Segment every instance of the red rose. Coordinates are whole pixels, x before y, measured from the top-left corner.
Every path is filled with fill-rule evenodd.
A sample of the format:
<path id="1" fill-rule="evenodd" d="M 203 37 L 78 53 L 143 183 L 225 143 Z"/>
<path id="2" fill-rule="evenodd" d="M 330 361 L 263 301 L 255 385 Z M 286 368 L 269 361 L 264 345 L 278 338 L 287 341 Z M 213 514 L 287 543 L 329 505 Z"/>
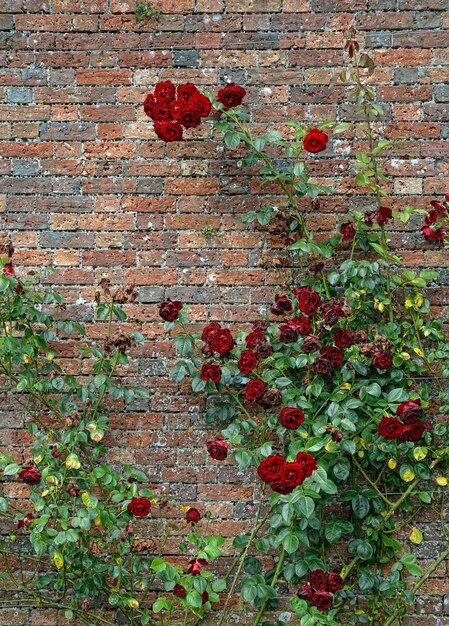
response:
<path id="1" fill-rule="evenodd" d="M 326 573 L 321 569 L 316 569 L 309 573 L 307 577 L 308 582 L 315 591 L 327 591 L 327 583 L 328 577 Z"/>
<path id="2" fill-rule="evenodd" d="M 433 242 L 437 241 L 442 242 L 447 231 L 443 228 L 433 229 L 428 226 L 424 226 L 422 229 L 422 233 L 425 239 L 429 242 Z"/>
<path id="3" fill-rule="evenodd" d="M 287 462 L 284 467 L 281 478 L 282 481 L 285 486 L 294 488 L 302 484 L 306 478 L 303 469 L 300 463 L 294 462 Z"/>
<path id="4" fill-rule="evenodd" d="M 304 582 L 305 583 L 302 583 L 297 592 L 297 596 L 301 599 L 308 600 L 310 600 L 313 595 L 314 595 L 314 591 L 313 590 L 309 584 Z"/>
<path id="5" fill-rule="evenodd" d="M 209 343 L 210 344 L 214 335 L 217 331 L 221 329 L 221 327 L 219 323 L 215 322 L 211 322 L 204 328 L 202 333 L 201 338 L 205 343 Z"/>
<path id="6" fill-rule="evenodd" d="M 201 117 L 206 117 L 210 114 L 211 108 L 211 104 L 209 99 L 205 95 L 198 93 L 190 97 L 189 104 L 194 107 Z"/>
<path id="7" fill-rule="evenodd" d="M 318 375 L 328 376 L 332 373 L 333 366 L 330 360 L 321 356 L 317 358 L 313 364 L 313 369 L 314 373 Z"/>
<path id="8" fill-rule="evenodd" d="M 177 93 L 177 97 L 184 102 L 188 102 L 195 94 L 199 94 L 199 91 L 196 86 L 192 83 L 186 83 L 178 86 Z"/>
<path id="9" fill-rule="evenodd" d="M 371 227 L 373 226 L 373 220 L 372 213 L 368 211 L 364 213 L 364 222 L 366 226 Z"/>
<path id="10" fill-rule="evenodd" d="M 151 117 L 153 111 L 156 105 L 157 101 L 156 97 L 153 95 L 155 94 L 149 93 L 145 99 L 143 106 L 145 114 L 149 117 Z"/>
<path id="11" fill-rule="evenodd" d="M 282 394 L 277 388 L 273 388 L 267 390 L 261 397 L 257 399 L 257 403 L 264 408 L 267 409 L 280 405 L 282 402 Z"/>
<path id="12" fill-rule="evenodd" d="M 204 559 L 198 558 L 200 559 L 194 559 L 189 562 L 188 573 L 191 574 L 196 575 L 200 574 L 201 570 L 203 566 L 207 565 L 207 561 Z"/>
<path id="13" fill-rule="evenodd" d="M 189 103 L 187 103 L 180 107 L 177 118 L 181 125 L 187 128 L 195 128 L 201 123 L 201 119 L 199 113 L 195 107 Z"/>
<path id="14" fill-rule="evenodd" d="M 312 290 L 310 291 L 302 291 L 299 295 L 298 299 L 298 303 L 299 309 L 309 317 L 314 315 L 317 311 L 321 304 L 321 299 L 318 293 Z"/>
<path id="15" fill-rule="evenodd" d="M 159 314 L 161 318 L 168 322 L 172 322 L 178 319 L 179 312 L 182 308 L 183 304 L 179 301 L 172 301 L 168 299 L 159 305 Z"/>
<path id="16" fill-rule="evenodd" d="M 175 99 L 176 92 L 176 88 L 170 80 L 166 80 L 168 81 L 163 81 L 156 84 L 154 94 L 158 100 L 163 100 L 169 102 Z"/>
<path id="17" fill-rule="evenodd" d="M 223 88 L 218 91 L 217 101 L 223 104 L 225 111 L 240 105 L 242 101 L 246 94 L 246 90 L 239 86 L 234 83 L 230 83 Z"/>
<path id="18" fill-rule="evenodd" d="M 287 495 L 291 493 L 295 488 L 295 487 L 296 486 L 285 483 L 282 477 L 272 482 L 270 486 L 271 486 L 272 490 L 283 495 Z"/>
<path id="19" fill-rule="evenodd" d="M 213 459 L 218 460 L 223 460 L 227 458 L 228 451 L 231 447 L 231 445 L 222 439 L 218 438 L 217 439 L 210 441 L 206 443 L 208 453 Z"/>
<path id="20" fill-rule="evenodd" d="M 41 479 L 41 473 L 36 466 L 25 466 L 18 474 L 18 478 L 24 482 L 29 485 L 35 485 L 39 483 Z"/>
<path id="21" fill-rule="evenodd" d="M 393 363 L 393 358 L 391 353 L 385 351 L 377 350 L 372 357 L 372 362 L 373 366 L 379 369 L 385 370 L 391 368 Z"/>
<path id="22" fill-rule="evenodd" d="M 171 114 L 173 119 L 178 120 L 179 111 L 182 106 L 183 106 L 184 102 L 178 99 L 177 100 L 173 100 L 170 104 L 170 108 Z"/>
<path id="23" fill-rule="evenodd" d="M 327 346 L 320 349 L 320 354 L 325 358 L 329 360 L 334 367 L 340 367 L 343 361 L 343 353 L 340 349 L 335 346 Z"/>
<path id="24" fill-rule="evenodd" d="M 270 310 L 273 314 L 279 316 L 284 314 L 284 313 L 292 311 L 292 304 L 287 294 L 282 293 L 275 296 L 275 302 L 271 305 Z"/>
<path id="25" fill-rule="evenodd" d="M 171 106 L 169 102 L 162 101 L 156 104 L 152 111 L 151 118 L 156 122 L 172 121 L 172 115 Z"/>
<path id="26" fill-rule="evenodd" d="M 435 225 L 438 220 L 439 214 L 437 210 L 432 210 L 428 212 L 427 216 L 425 216 L 424 220 L 424 224 L 428 226 Z"/>
<path id="27" fill-rule="evenodd" d="M 23 518 L 24 519 L 19 519 L 17 523 L 17 529 L 20 529 L 24 527 L 29 526 L 34 519 L 34 516 L 30 513 Z"/>
<path id="28" fill-rule="evenodd" d="M 201 595 L 201 597 L 203 604 L 209 601 L 209 595 L 207 591 L 204 591 Z"/>
<path id="29" fill-rule="evenodd" d="M 173 589 L 173 595 L 175 595 L 177 597 L 182 599 L 183 598 L 186 596 L 186 590 L 181 584 L 177 583 L 176 583 Z"/>
<path id="30" fill-rule="evenodd" d="M 355 338 L 353 332 L 343 328 L 336 328 L 333 332 L 334 340 L 336 345 L 340 348 L 348 348 L 354 344 Z"/>
<path id="31" fill-rule="evenodd" d="M 307 285 L 305 286 L 303 286 L 295 288 L 292 289 L 292 292 L 297 299 L 301 296 L 300 295 L 306 292 L 311 292 L 312 290 L 311 286 Z"/>
<path id="32" fill-rule="evenodd" d="M 431 206 L 435 208 L 439 212 L 444 214 L 446 211 L 446 209 L 443 204 L 442 204 L 438 201 L 434 200 L 430 202 Z"/>
<path id="33" fill-rule="evenodd" d="M 253 378 L 248 381 L 245 387 L 245 396 L 246 400 L 251 401 L 255 401 L 261 398 L 264 394 L 267 388 L 267 383 L 257 378 Z"/>
<path id="34" fill-rule="evenodd" d="M 204 363 L 201 369 L 200 376 L 201 379 L 206 381 L 211 380 L 215 383 L 218 383 L 221 379 L 221 370 L 218 364 L 212 363 Z"/>
<path id="35" fill-rule="evenodd" d="M 168 122 L 154 122 L 154 129 L 156 134 L 160 139 L 168 143 L 169 142 L 178 141 L 182 140 L 182 126 L 177 122 L 166 121 Z"/>
<path id="36" fill-rule="evenodd" d="M 134 498 L 134 496 L 129 504 L 128 503 L 127 509 L 133 516 L 140 517 L 144 517 L 148 515 L 150 511 L 151 507 L 151 502 L 147 499 L 142 497 Z"/>
<path id="37" fill-rule="evenodd" d="M 317 464 L 315 459 L 309 454 L 305 452 L 300 452 L 296 455 L 295 462 L 300 464 L 303 470 L 304 474 L 306 478 L 312 475 L 312 474 L 317 468 Z"/>
<path id="38" fill-rule="evenodd" d="M 273 346 L 269 343 L 265 341 L 259 342 L 255 349 L 257 356 L 261 358 L 266 358 L 272 355 L 274 351 L 274 350 Z"/>
<path id="39" fill-rule="evenodd" d="M 298 338 L 299 333 L 295 326 L 289 324 L 285 324 L 280 327 L 280 340 L 284 343 L 291 343 L 295 342 Z"/>
<path id="40" fill-rule="evenodd" d="M 331 571 L 327 577 L 327 590 L 332 593 L 335 593 L 343 588 L 345 584 L 343 578 L 335 571 Z"/>
<path id="41" fill-rule="evenodd" d="M 190 523 L 197 523 L 201 518 L 201 516 L 199 512 L 196 508 L 189 508 L 186 513 L 186 521 Z"/>
<path id="42" fill-rule="evenodd" d="M 313 335 L 309 335 L 305 337 L 304 338 L 301 345 L 303 352 L 307 354 L 310 354 L 314 352 L 318 349 L 319 343 L 317 338 Z"/>
<path id="43" fill-rule="evenodd" d="M 318 591 L 311 597 L 310 601 L 312 605 L 316 607 L 320 611 L 327 611 L 332 607 L 333 603 L 333 596 L 329 592 L 323 591 Z"/>
<path id="44" fill-rule="evenodd" d="M 425 429 L 425 424 L 420 420 L 415 422 L 411 423 L 404 424 L 399 439 L 402 441 L 415 442 L 419 440 L 422 436 Z"/>
<path id="45" fill-rule="evenodd" d="M 312 325 L 311 320 L 307 317 L 303 315 L 294 317 L 290 321 L 289 319 L 289 324 L 294 326 L 300 335 L 308 335 L 312 330 Z"/>
<path id="46" fill-rule="evenodd" d="M 397 407 L 396 411 L 396 415 L 405 423 L 412 423 L 418 421 L 422 416 L 423 412 L 420 398 L 415 400 L 410 400 L 402 403 Z"/>
<path id="47" fill-rule="evenodd" d="M 344 241 L 349 241 L 353 240 L 356 234 L 356 230 L 352 222 L 349 221 L 342 224 L 341 223 L 340 230 L 341 234 Z"/>
<path id="48" fill-rule="evenodd" d="M 241 354 L 237 364 L 238 369 L 245 375 L 248 375 L 256 366 L 258 362 L 258 357 L 253 351 L 249 350 L 244 350 Z"/>
<path id="49" fill-rule="evenodd" d="M 375 218 L 376 221 L 379 226 L 383 226 L 387 221 L 393 217 L 391 209 L 388 207 L 378 207 L 380 208 L 376 211 Z"/>
<path id="50" fill-rule="evenodd" d="M 384 438 L 388 440 L 393 440 L 401 437 L 403 430 L 404 426 L 398 419 L 391 417 L 383 416 L 378 425 L 378 433 Z"/>
<path id="51" fill-rule="evenodd" d="M 298 408 L 292 407 L 286 407 L 281 410 L 278 420 L 279 419 L 280 424 L 285 428 L 290 429 L 297 429 L 304 420 L 304 414 L 302 410 Z"/>
<path id="52" fill-rule="evenodd" d="M 282 476 L 282 472 L 284 467 L 286 463 L 285 459 L 281 455 L 277 454 L 275 455 L 270 455 L 265 459 L 261 461 L 258 467 L 257 472 L 259 477 L 262 481 L 266 483 L 270 483 L 278 479 Z"/>
<path id="53" fill-rule="evenodd" d="M 323 132 L 316 128 L 314 128 L 306 134 L 303 140 L 303 145 L 305 150 L 312 153 L 317 153 L 325 150 L 329 138 L 327 134 Z"/>
<path id="54" fill-rule="evenodd" d="M 235 342 L 229 329 L 219 329 L 214 333 L 211 341 L 211 345 L 212 349 L 220 354 L 220 356 L 224 356 L 230 352 L 234 346 Z"/>
<path id="55" fill-rule="evenodd" d="M 15 271 L 14 269 L 11 260 L 4 265 L 5 276 L 11 276 L 15 275 Z"/>
<path id="56" fill-rule="evenodd" d="M 341 306 L 329 303 L 325 303 L 320 307 L 320 311 L 324 318 L 324 321 L 327 326 L 332 326 L 342 317 L 347 317 Z"/>
<path id="57" fill-rule="evenodd" d="M 265 335 L 263 331 L 259 329 L 256 329 L 247 335 L 245 341 L 246 344 L 249 349 L 255 349 L 259 343 L 266 340 L 266 339 Z"/>

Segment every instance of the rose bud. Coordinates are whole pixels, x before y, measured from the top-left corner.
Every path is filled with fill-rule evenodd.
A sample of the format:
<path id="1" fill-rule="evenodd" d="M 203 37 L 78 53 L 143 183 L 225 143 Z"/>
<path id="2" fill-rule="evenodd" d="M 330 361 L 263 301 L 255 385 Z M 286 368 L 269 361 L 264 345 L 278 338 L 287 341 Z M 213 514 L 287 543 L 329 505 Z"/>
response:
<path id="1" fill-rule="evenodd" d="M 173 589 L 173 595 L 175 595 L 177 597 L 182 599 L 183 598 L 186 596 L 186 590 L 183 586 L 178 583 L 176 583 Z"/>
<path id="2" fill-rule="evenodd" d="M 201 515 L 197 509 L 192 507 L 187 510 L 186 515 L 186 521 L 190 523 L 196 523 L 201 519 Z"/>

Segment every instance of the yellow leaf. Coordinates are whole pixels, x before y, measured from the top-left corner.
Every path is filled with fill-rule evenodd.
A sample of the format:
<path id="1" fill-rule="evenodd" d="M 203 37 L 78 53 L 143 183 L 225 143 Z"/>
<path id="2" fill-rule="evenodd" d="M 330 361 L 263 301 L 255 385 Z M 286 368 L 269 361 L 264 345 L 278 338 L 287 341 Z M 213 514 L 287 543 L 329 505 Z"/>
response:
<path id="1" fill-rule="evenodd" d="M 351 384 L 347 382 L 345 383 L 341 385 L 340 384 L 340 389 L 347 390 L 349 390 L 351 388 Z"/>
<path id="2" fill-rule="evenodd" d="M 94 519 L 94 522 L 95 526 L 100 527 L 103 525 L 101 519 L 99 515 Z"/>
<path id="3" fill-rule="evenodd" d="M 411 358 L 409 353 L 405 352 L 401 352 L 401 354 L 400 355 L 403 360 L 410 360 L 410 358 Z"/>
<path id="4" fill-rule="evenodd" d="M 325 445 L 325 450 L 330 453 L 339 451 L 339 447 L 338 443 L 331 440 L 329 440 Z"/>
<path id="5" fill-rule="evenodd" d="M 422 542 L 423 538 L 422 532 L 418 529 L 419 528 L 414 527 L 411 532 L 409 538 L 411 542 L 417 545 L 418 545 Z"/>
<path id="6" fill-rule="evenodd" d="M 390 458 L 388 462 L 388 467 L 393 470 L 394 469 L 395 469 L 397 465 L 397 461 L 394 459 Z"/>
<path id="7" fill-rule="evenodd" d="M 66 467 L 69 469 L 78 469 L 82 466 L 76 454 L 69 454 L 65 462 Z"/>
<path id="8" fill-rule="evenodd" d="M 408 297 L 405 301 L 405 307 L 407 308 L 411 308 L 413 305 L 413 301 L 409 298 Z"/>
<path id="9" fill-rule="evenodd" d="M 423 357 L 424 357 L 424 353 L 420 348 L 416 347 L 415 346 L 414 351 L 418 356 Z"/>
<path id="10" fill-rule="evenodd" d="M 139 607 L 139 603 L 137 599 L 133 598 L 130 598 L 128 601 L 128 606 L 131 608 L 135 609 Z"/>
<path id="11" fill-rule="evenodd" d="M 424 299 L 422 295 L 421 294 L 417 294 L 414 301 L 416 306 L 420 307 L 423 305 L 424 301 Z"/>
<path id="12" fill-rule="evenodd" d="M 423 460 L 427 455 L 428 450 L 424 447 L 418 447 L 414 449 L 413 454 L 414 458 L 418 461 Z"/>
<path id="13" fill-rule="evenodd" d="M 82 501 L 84 505 L 88 508 L 91 508 L 92 504 L 89 493 L 87 492 L 83 492 L 81 496 Z"/>
<path id="14" fill-rule="evenodd" d="M 404 470 L 406 471 L 401 472 L 401 478 L 406 482 L 411 482 L 415 477 L 415 475 L 413 471 L 409 469 Z"/>
<path id="15" fill-rule="evenodd" d="M 436 483 L 440 486 L 447 486 L 448 482 L 448 480 L 446 477 L 440 476 L 436 478 Z"/>
<path id="16" fill-rule="evenodd" d="M 53 556 L 53 560 L 55 565 L 58 570 L 62 568 L 64 564 L 64 560 L 63 557 L 59 552 L 55 552 Z"/>

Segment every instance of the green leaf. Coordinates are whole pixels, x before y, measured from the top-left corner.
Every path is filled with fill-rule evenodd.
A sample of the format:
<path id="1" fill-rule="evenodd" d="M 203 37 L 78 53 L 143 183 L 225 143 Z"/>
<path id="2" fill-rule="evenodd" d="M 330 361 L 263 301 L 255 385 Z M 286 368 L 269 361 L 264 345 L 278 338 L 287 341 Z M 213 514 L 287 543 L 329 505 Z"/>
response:
<path id="1" fill-rule="evenodd" d="M 200 608 L 202 605 L 202 600 L 201 596 L 199 592 L 195 590 L 193 590 L 186 594 L 186 603 L 190 606 L 194 607 L 195 608 Z"/>
<path id="2" fill-rule="evenodd" d="M 288 534 L 284 539 L 282 543 L 283 546 L 285 550 L 288 554 L 290 554 L 298 550 L 299 546 L 299 541 L 298 537 L 294 534 Z"/>
<path id="3" fill-rule="evenodd" d="M 364 496 L 360 494 L 351 499 L 351 504 L 354 515 L 360 519 L 364 518 L 368 513 L 370 509 L 370 504 L 369 500 Z"/>
<path id="4" fill-rule="evenodd" d="M 240 137 L 236 132 L 229 130 L 225 133 L 224 138 L 224 142 L 226 146 L 230 149 L 234 149 L 239 145 L 240 141 Z"/>

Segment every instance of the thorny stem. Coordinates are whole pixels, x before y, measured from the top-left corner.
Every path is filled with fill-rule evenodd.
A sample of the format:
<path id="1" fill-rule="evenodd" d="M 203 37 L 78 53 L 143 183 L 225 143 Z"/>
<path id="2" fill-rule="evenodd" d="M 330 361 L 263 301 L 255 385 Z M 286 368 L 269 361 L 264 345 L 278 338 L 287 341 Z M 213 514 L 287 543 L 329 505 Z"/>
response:
<path id="1" fill-rule="evenodd" d="M 282 568 L 285 557 L 285 550 L 283 547 L 278 562 L 270 587 L 274 588 L 278 580 L 281 573 Z M 258 626 L 262 618 L 266 608 L 268 601 L 268 597 L 265 597 L 263 601 L 259 611 L 254 622 L 253 626 Z"/>

